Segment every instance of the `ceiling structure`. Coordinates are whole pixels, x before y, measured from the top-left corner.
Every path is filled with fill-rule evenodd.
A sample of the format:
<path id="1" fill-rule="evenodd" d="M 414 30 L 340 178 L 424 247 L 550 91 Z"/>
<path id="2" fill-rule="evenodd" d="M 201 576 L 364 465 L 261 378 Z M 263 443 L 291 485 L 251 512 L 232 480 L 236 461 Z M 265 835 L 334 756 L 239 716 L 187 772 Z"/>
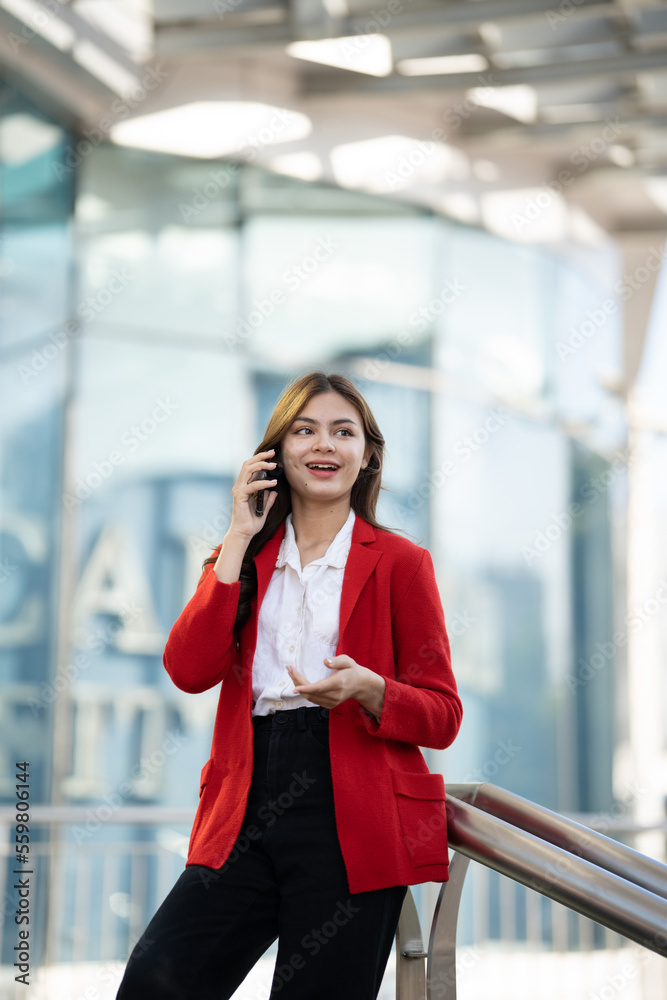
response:
<path id="1" fill-rule="evenodd" d="M 397 198 L 517 241 L 551 246 L 594 266 L 586 247 L 615 244 L 621 252 L 625 337 L 624 374 L 613 390 L 627 395 L 639 370 L 667 229 L 667 0 L 0 0 L 0 76 L 80 136 L 73 159 L 103 140 L 215 160 L 254 162 L 275 172 Z M 19 114 L 0 114 L 0 151 L 17 165 L 54 138 L 46 125 Z"/>
<path id="2" fill-rule="evenodd" d="M 0 0 L 0 53 L 7 75 L 82 134 L 192 155 L 249 159 L 280 172 L 399 197 L 519 240 L 598 242 L 609 234 L 663 232 L 667 227 L 667 3 L 644 0 L 331 0 L 153 0 Z"/>

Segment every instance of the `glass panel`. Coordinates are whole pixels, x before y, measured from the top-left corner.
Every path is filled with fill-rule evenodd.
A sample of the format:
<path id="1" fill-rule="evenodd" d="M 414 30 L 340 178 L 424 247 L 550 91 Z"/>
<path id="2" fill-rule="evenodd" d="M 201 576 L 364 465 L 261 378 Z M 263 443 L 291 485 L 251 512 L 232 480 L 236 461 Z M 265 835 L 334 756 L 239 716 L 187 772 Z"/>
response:
<path id="1" fill-rule="evenodd" d="M 101 146 L 83 163 L 77 208 L 78 254 L 78 310 L 91 335 L 163 345 L 170 341 L 178 343 L 186 337 L 192 346 L 209 344 L 230 326 L 237 306 L 238 270 L 238 235 L 235 227 L 237 174 L 211 164 L 116 147 Z"/>
<path id="2" fill-rule="evenodd" d="M 62 475 L 64 448 L 65 405 L 70 386 L 73 359 L 68 332 L 70 309 L 72 172 L 58 173 L 68 134 L 6 85 L 0 83 L 0 399 L 3 405 L 0 432 L 0 800 L 6 803 L 16 800 L 16 761 L 26 761 L 31 803 L 41 804 L 50 800 L 57 711 L 69 682 L 70 663 L 59 661 L 57 625 L 62 564 Z M 33 894 L 30 947 L 33 969 L 42 962 L 45 944 L 46 893 Z M 0 877 L 6 914 L 13 912 L 19 898 L 14 890 L 13 857 L 6 857 Z M 30 827 L 30 859 L 39 858 L 47 834 L 44 827 Z M 3 934 L 0 961 L 12 968 L 17 937 Z M 49 866 L 44 859 L 39 876 L 48 884 Z"/>
<path id="3" fill-rule="evenodd" d="M 438 364 L 471 393 L 482 391 L 491 395 L 514 400 L 518 404 L 530 406 L 546 394 L 548 377 L 547 352 L 553 321 L 550 306 L 554 294 L 552 266 L 547 255 L 536 248 L 511 245 L 489 234 L 472 229 L 442 226 L 438 258 L 438 270 L 432 300 L 426 304 L 427 320 L 439 333 Z"/>
<path id="4" fill-rule="evenodd" d="M 68 136 L 64 130 L 44 116 L 9 88 L 0 83 L 2 90 L 2 108 L 0 114 L 0 210 L 2 214 L 0 253 L 0 281 L 3 287 L 0 302 L 0 343 L 5 346 L 32 338 L 36 353 L 28 359 L 28 366 L 35 375 L 41 371 L 46 359 L 42 355 L 53 341 L 46 336 L 58 332 L 67 319 L 71 257 L 69 220 L 71 215 L 73 171 L 60 172 Z M 32 378 L 29 371 L 22 378 Z"/>
<path id="5" fill-rule="evenodd" d="M 334 213 L 321 211 L 306 215 L 258 215 L 248 220 L 245 228 L 244 245 L 243 295 L 231 346 L 241 345 L 262 365 L 302 366 L 314 364 L 341 351 L 359 351 L 362 344 L 370 354 L 386 343 L 402 336 L 390 358 L 400 360 L 404 344 L 416 344 L 422 337 L 413 315 L 430 290 L 435 231 L 432 219 L 416 217 L 364 217 L 342 211 Z"/>

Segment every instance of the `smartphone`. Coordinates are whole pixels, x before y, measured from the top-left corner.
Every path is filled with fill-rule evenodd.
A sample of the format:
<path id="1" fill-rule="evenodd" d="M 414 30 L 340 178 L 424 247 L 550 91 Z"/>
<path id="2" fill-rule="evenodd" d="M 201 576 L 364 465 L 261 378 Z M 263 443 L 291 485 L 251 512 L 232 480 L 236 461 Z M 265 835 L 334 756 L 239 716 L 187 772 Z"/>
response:
<path id="1" fill-rule="evenodd" d="M 255 502 L 255 514 L 260 517 L 264 515 L 264 498 L 265 490 L 261 490 L 253 494 Z M 266 470 L 261 470 L 256 476 L 254 481 L 265 480 L 270 478 L 274 478 L 270 472 Z"/>

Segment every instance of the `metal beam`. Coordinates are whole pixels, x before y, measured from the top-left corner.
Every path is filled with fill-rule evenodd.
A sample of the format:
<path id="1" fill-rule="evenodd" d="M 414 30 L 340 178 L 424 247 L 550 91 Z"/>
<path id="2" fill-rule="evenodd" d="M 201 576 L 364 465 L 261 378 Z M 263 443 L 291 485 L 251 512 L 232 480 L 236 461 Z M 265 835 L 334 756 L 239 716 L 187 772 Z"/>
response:
<path id="1" fill-rule="evenodd" d="M 397 73 L 381 78 L 370 78 L 365 75 L 342 70 L 338 73 L 334 70 L 325 74 L 306 72 L 301 75 L 301 93 L 336 96 L 346 93 L 362 96 L 376 94 L 400 93 L 413 94 L 420 92 L 439 93 L 462 91 L 481 86 L 505 86 L 563 80 L 569 81 L 622 74 L 645 72 L 654 69 L 665 71 L 667 64 L 667 48 L 643 52 L 628 52 L 621 55 L 599 59 L 542 64 L 503 70 L 492 68 L 483 73 L 467 73 L 405 77 Z"/>
<path id="2" fill-rule="evenodd" d="M 665 129 L 667 125 L 667 112 L 627 115 L 615 113 L 585 122 L 549 123 L 545 122 L 523 123 L 510 119 L 490 123 L 478 131 L 466 133 L 465 126 L 458 130 L 456 142 L 465 152 L 489 155 L 499 152 L 525 151 L 529 144 L 535 148 L 541 141 L 552 145 L 556 142 L 560 143 L 560 149 L 549 154 L 553 163 L 560 163 L 559 156 L 567 158 L 573 149 L 568 143 L 579 143 L 600 135 L 609 122 L 618 119 L 622 127 L 616 142 L 640 151 L 646 148 L 640 141 L 628 135 L 632 130 L 651 129 Z M 646 151 L 651 158 L 651 162 L 634 165 L 634 169 L 640 171 L 642 176 L 650 173 L 652 169 L 661 166 L 667 154 L 659 150 L 652 152 L 649 147 Z M 630 170 L 629 166 L 618 167 L 626 173 Z M 446 135 L 442 141 L 448 141 Z"/>
<path id="3" fill-rule="evenodd" d="M 473 2 L 441 3 L 428 8 L 406 9 L 407 0 L 399 0 L 403 9 L 393 13 L 386 9 L 382 0 L 368 8 L 367 12 L 334 20 L 324 15 L 317 21 L 302 21 L 295 12 L 298 7 L 286 12 L 284 21 L 271 24 L 238 24 L 244 17 L 242 3 L 236 5 L 230 0 L 230 12 L 221 17 L 185 26 L 181 23 L 173 26 L 164 21 L 155 25 L 155 55 L 178 55 L 188 50 L 215 50 L 271 44 L 285 44 L 298 40 L 314 40 L 332 36 L 332 24 L 337 35 L 367 34 L 369 22 L 376 21 L 380 13 L 386 25 L 377 24 L 376 32 L 386 27 L 391 32 L 411 28 L 439 27 L 444 28 L 478 27 L 482 21 L 499 21 L 523 17 L 532 17 L 554 11 L 554 0 L 484 0 Z M 616 12 L 614 0 L 578 0 L 577 15 L 599 9 Z M 233 25 L 237 14 L 237 27 Z"/>
<path id="4" fill-rule="evenodd" d="M 11 35 L 20 35 L 22 23 L 4 11 L 0 11 L 0 60 L 3 65 L 3 77 L 5 81 L 70 130 L 75 130 L 80 121 L 93 121 L 104 112 L 114 94 L 101 82 L 72 60 L 70 55 L 62 52 L 38 35 L 17 48 L 17 42 L 11 39 Z"/>
<path id="5" fill-rule="evenodd" d="M 85 40 L 90 42 L 96 46 L 110 58 L 138 80 L 141 74 L 142 69 L 115 40 L 105 33 L 97 29 L 87 20 L 80 15 L 70 5 L 62 4 L 58 7 L 58 18 L 70 26 L 77 36 L 77 41 Z M 53 5 L 44 0 L 36 0 L 43 9 L 46 19 L 52 14 Z"/>

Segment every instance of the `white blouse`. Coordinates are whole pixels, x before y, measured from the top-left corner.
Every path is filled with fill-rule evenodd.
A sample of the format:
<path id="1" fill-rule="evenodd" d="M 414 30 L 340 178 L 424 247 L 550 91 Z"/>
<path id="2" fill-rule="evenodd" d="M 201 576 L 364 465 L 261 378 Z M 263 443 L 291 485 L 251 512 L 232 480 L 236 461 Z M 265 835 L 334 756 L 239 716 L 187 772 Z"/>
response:
<path id="1" fill-rule="evenodd" d="M 301 559 L 295 539 L 291 512 L 286 516 L 284 533 L 273 573 L 259 611 L 257 642 L 252 666 L 253 715 L 264 715 L 301 706 L 316 707 L 315 703 L 293 692 L 294 684 L 285 667 L 290 664 L 311 683 L 328 677 L 333 671 L 324 665 L 323 658 L 334 656 L 338 641 L 340 604 L 344 572 L 351 541 L 356 513 L 351 509 L 348 518 L 331 543 L 325 555 L 301 568 Z"/>

